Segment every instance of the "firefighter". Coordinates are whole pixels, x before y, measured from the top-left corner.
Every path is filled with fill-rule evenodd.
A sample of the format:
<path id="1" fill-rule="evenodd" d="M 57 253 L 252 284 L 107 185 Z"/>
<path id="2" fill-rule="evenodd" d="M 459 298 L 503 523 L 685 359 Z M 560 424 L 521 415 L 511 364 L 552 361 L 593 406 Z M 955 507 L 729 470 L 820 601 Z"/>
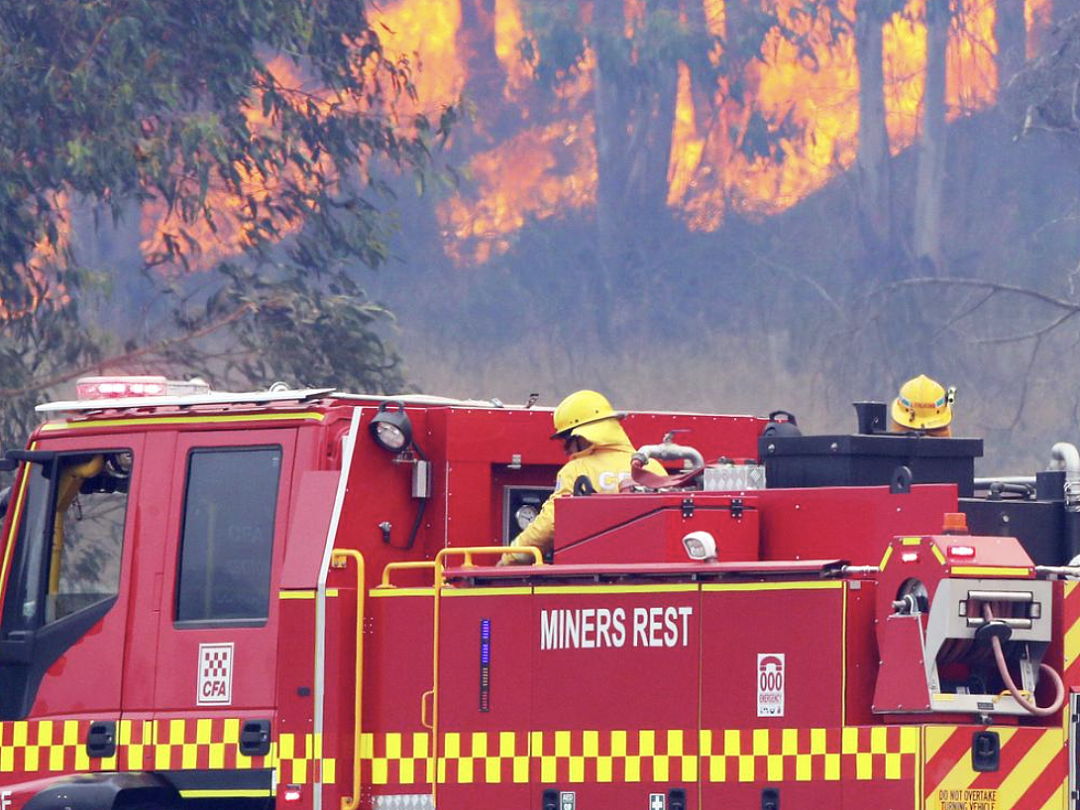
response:
<path id="1" fill-rule="evenodd" d="M 893 401 L 891 409 L 891 426 L 893 432 L 921 432 L 931 436 L 944 437 L 952 436 L 950 424 L 953 416 L 953 405 L 956 391 L 955 387 L 946 388 L 934 380 L 924 375 L 920 375 L 902 384 L 898 397 Z"/>
<path id="2" fill-rule="evenodd" d="M 580 390 L 566 397 L 554 411 L 554 433 L 550 439 L 562 441 L 564 450 L 570 459 L 558 472 L 555 491 L 546 501 L 537 517 L 514 539 L 513 546 L 535 546 L 548 555 L 552 552 L 554 537 L 554 499 L 573 493 L 576 481 L 584 475 L 595 492 L 617 492 L 621 481 L 631 476 L 631 456 L 635 450 L 620 423 L 625 414 L 616 412 L 606 397 L 596 391 Z M 529 555 L 507 553 L 500 560 L 499 565 L 530 562 L 533 558 Z M 667 473 L 657 461 L 651 459 L 645 468 L 660 475 Z"/>

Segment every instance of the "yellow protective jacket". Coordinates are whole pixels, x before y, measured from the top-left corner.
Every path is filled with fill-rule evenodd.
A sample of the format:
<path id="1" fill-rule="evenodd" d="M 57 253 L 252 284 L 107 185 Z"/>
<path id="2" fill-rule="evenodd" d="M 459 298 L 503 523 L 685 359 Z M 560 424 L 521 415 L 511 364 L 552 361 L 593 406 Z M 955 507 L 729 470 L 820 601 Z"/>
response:
<path id="1" fill-rule="evenodd" d="M 582 475 L 586 475 L 597 492 L 613 493 L 618 491 L 620 481 L 631 478 L 631 456 L 635 450 L 618 420 L 614 418 L 580 426 L 573 430 L 571 435 L 581 437 L 590 443 L 589 447 L 573 456 L 558 472 L 555 491 L 545 502 L 536 519 L 516 537 L 512 545 L 517 547 L 534 546 L 546 553 L 552 551 L 555 530 L 554 507 L 556 499 L 572 494 L 575 481 Z M 649 471 L 662 475 L 667 472 L 656 460 L 650 460 L 646 466 Z M 505 562 L 527 562 L 533 558 L 523 555 L 504 555 Z"/>

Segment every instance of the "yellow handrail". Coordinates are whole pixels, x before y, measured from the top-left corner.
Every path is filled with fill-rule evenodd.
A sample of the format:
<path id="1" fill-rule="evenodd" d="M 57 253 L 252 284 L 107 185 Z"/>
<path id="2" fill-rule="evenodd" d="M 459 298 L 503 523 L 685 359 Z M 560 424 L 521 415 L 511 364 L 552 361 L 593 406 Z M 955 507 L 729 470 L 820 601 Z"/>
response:
<path id="1" fill-rule="evenodd" d="M 537 547 L 478 546 L 476 547 L 447 547 L 438 552 L 435 559 L 434 596 L 433 673 L 432 688 L 422 699 L 422 723 L 425 718 L 423 717 L 424 703 L 427 694 L 432 694 L 432 721 L 430 727 L 432 731 L 432 760 L 435 770 L 432 781 L 432 804 L 437 807 L 436 790 L 438 782 L 439 748 L 438 734 L 439 702 L 438 680 L 439 668 L 439 645 L 441 593 L 444 582 L 444 561 L 446 557 L 454 555 L 464 555 L 464 567 L 474 567 L 473 555 L 482 554 L 503 554 L 509 551 L 513 553 L 531 555 L 535 565 L 544 565 L 542 553 Z"/>
<path id="2" fill-rule="evenodd" d="M 516 555 L 532 555 L 534 565 L 544 565 L 542 553 L 539 548 L 526 546 L 519 547 L 497 546 L 477 546 L 475 547 L 449 547 L 442 549 L 436 554 L 435 565 L 436 574 L 435 583 L 440 586 L 445 584 L 442 573 L 445 569 L 443 563 L 444 557 L 461 554 L 464 558 L 462 567 L 475 567 L 472 555 L 483 554 L 500 554 L 512 553 Z"/>
<path id="3" fill-rule="evenodd" d="M 363 639 L 365 596 L 365 561 L 363 556 L 358 550 L 340 549 L 334 551 L 332 557 L 335 561 L 351 559 L 355 562 L 357 567 L 356 578 L 357 603 L 356 608 L 356 639 L 355 668 L 356 676 L 354 710 L 354 742 L 352 795 L 341 797 L 341 810 L 357 810 L 360 804 L 361 794 L 361 775 L 362 707 L 363 663 L 364 658 Z"/>
<path id="4" fill-rule="evenodd" d="M 383 571 L 381 581 L 377 588 L 391 588 L 398 587 L 390 584 L 390 571 L 405 570 L 428 569 L 433 571 L 435 567 L 435 561 L 407 561 L 403 562 L 394 562 L 387 564 Z"/>

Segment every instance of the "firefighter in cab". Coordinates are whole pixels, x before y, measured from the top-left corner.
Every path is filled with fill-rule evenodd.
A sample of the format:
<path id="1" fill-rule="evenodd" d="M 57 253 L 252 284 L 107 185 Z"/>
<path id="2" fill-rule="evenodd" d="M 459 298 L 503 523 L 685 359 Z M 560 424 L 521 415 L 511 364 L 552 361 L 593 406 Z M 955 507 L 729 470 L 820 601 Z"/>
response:
<path id="1" fill-rule="evenodd" d="M 950 437 L 954 403 L 956 391 L 955 387 L 946 388 L 934 380 L 923 374 L 903 384 L 891 407 L 891 420 L 893 432 L 917 432 L 936 437 Z"/>
<path id="2" fill-rule="evenodd" d="M 564 450 L 570 459 L 558 472 L 555 492 L 545 502 L 536 518 L 515 539 L 512 545 L 518 547 L 535 546 L 548 556 L 552 550 L 554 538 L 554 503 L 556 498 L 572 494 L 577 481 L 584 476 L 596 492 L 618 492 L 620 482 L 631 477 L 631 457 L 635 450 L 619 421 L 626 415 L 614 410 L 606 397 L 596 391 L 582 390 L 569 395 L 559 404 L 554 413 L 554 432 L 550 439 L 562 441 Z M 507 553 L 500 561 L 500 565 L 531 562 L 531 555 Z M 646 469 L 663 476 L 666 472 L 656 460 L 649 460 Z"/>

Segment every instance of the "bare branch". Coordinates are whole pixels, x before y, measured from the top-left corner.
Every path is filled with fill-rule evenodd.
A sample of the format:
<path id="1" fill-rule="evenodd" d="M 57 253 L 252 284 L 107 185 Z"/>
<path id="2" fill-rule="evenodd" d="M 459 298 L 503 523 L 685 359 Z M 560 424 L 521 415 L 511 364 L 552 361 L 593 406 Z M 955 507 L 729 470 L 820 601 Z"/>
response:
<path id="1" fill-rule="evenodd" d="M 1019 423 L 1024 412 L 1030 387 L 1030 380 L 1034 367 L 1038 352 L 1041 346 L 1043 336 L 1041 335 L 1036 338 L 1024 375 L 1021 385 L 1021 397 L 1019 402 L 1013 419 L 1008 430 L 1013 430 Z"/>
<path id="2" fill-rule="evenodd" d="M 10 398 L 44 390 L 82 376 L 93 370 L 130 361 L 137 358 L 160 353 L 177 346 L 192 342 L 208 335 L 236 321 L 258 308 L 251 302 L 244 304 L 229 314 L 195 331 L 174 337 L 166 338 L 133 351 L 35 381 L 26 387 L 10 389 L 0 389 L 0 398 Z"/>
<path id="3" fill-rule="evenodd" d="M 971 278 L 959 278 L 917 277 L 894 282 L 875 289 L 868 296 L 879 296 L 898 289 L 933 285 L 980 288 L 1002 293 L 1008 293 L 1037 300 L 1055 307 L 1073 312 L 1080 311 L 1080 303 L 1057 297 L 1029 288 L 987 280 Z"/>
<path id="4" fill-rule="evenodd" d="M 812 288 L 844 321 L 848 320 L 846 311 L 826 289 L 815 279 L 778 262 L 764 254 L 755 254 L 756 259 L 764 264 L 796 281 L 802 281 Z"/>
<path id="5" fill-rule="evenodd" d="M 1023 341 L 1033 339 L 1040 339 L 1079 313 L 1076 311 L 1071 311 L 1063 314 L 1045 326 L 1031 332 L 1008 336 L 993 338 L 987 338 L 971 341 L 976 345 L 989 345 Z"/>

